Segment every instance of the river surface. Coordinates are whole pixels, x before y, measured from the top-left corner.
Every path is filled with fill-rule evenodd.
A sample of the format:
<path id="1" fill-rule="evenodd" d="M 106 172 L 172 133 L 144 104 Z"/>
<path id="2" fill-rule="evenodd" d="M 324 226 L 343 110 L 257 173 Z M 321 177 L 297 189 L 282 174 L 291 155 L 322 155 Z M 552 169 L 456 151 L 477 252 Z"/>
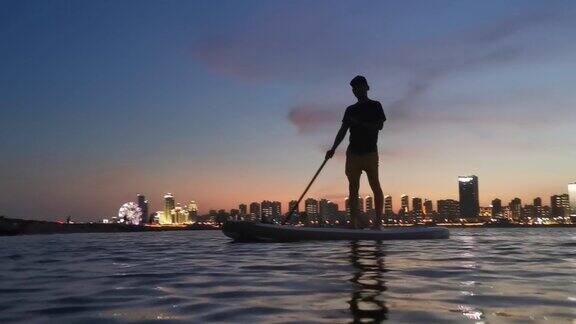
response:
<path id="1" fill-rule="evenodd" d="M 445 322 L 525 323 L 530 322 L 576 323 L 576 228 L 484 229 L 451 229 L 451 239 L 444 240 L 367 242 L 247 243 L 233 243 L 218 231 L 195 231 L 21 236 L 0 238 L 0 323 L 17 322 L 89 323 L 96 322 L 191 322 L 258 323 L 262 322 L 323 323 L 378 322 L 424 323 Z"/>

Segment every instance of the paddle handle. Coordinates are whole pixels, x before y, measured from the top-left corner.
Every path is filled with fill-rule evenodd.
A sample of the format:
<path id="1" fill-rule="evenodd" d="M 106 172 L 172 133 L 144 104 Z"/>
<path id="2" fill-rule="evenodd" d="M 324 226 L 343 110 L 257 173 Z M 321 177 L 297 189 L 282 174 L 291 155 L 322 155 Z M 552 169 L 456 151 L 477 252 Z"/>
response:
<path id="1" fill-rule="evenodd" d="M 316 172 L 304 191 L 299 198 L 297 202 L 290 210 L 288 214 L 287 214 L 282 222 L 282 225 L 285 225 L 288 220 L 289 220 L 291 216 L 298 207 L 301 201 L 323 168 L 328 160 L 329 159 L 324 159 L 324 160 L 321 165 Z"/>

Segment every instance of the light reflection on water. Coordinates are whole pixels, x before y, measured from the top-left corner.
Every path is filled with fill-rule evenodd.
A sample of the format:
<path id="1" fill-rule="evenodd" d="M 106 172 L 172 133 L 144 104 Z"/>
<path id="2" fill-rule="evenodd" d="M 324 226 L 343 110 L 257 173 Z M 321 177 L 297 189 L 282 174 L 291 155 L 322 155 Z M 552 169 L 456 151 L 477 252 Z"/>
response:
<path id="1" fill-rule="evenodd" d="M 177 322 L 291 322 L 357 323 L 390 321 L 395 322 L 532 322 L 571 323 L 576 317 L 576 236 L 571 228 L 537 228 L 531 229 L 452 229 L 452 239 L 431 241 L 339 242 L 314 242 L 283 244 L 260 244 L 234 243 L 217 231 L 53 235 L 10 237 L 0 237 L 0 322 L 110 322 L 167 320 Z"/>

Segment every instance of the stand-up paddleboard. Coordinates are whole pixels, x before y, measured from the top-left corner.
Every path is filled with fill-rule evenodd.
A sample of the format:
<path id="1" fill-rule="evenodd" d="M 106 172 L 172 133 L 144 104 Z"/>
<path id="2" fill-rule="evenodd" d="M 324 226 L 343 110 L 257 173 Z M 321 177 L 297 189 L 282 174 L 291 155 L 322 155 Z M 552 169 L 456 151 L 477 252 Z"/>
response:
<path id="1" fill-rule="evenodd" d="M 449 233 L 448 229 L 441 227 L 412 226 L 408 227 L 395 227 L 385 228 L 381 230 L 361 229 L 323 228 L 298 227 L 259 223 L 248 221 L 227 221 L 223 227 L 223 233 L 227 236 L 237 241 L 250 242 L 284 242 L 314 240 L 399 240 L 426 239 L 445 239 L 449 238 Z"/>

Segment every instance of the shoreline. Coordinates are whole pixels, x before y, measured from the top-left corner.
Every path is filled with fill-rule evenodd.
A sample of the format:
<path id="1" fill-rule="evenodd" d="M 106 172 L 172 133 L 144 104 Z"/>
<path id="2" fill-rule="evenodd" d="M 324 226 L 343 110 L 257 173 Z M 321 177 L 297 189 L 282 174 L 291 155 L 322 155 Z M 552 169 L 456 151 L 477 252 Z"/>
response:
<path id="1" fill-rule="evenodd" d="M 121 224 L 89 223 L 71 223 L 71 224 L 48 221 L 29 220 L 0 217 L 0 236 L 30 235 L 43 234 L 62 234 L 85 233 L 113 233 L 136 232 L 152 232 L 175 231 L 200 230 L 220 230 L 219 226 L 197 223 L 184 226 L 142 226 Z M 499 224 L 481 223 L 459 224 L 444 224 L 426 225 L 412 225 L 408 224 L 400 225 L 387 225 L 383 227 L 426 226 L 440 226 L 450 228 L 560 228 L 565 228 L 576 227 L 576 224 L 551 224 L 547 225 L 539 224 L 535 225 L 515 224 Z"/>
<path id="2" fill-rule="evenodd" d="M 219 230 L 219 227 L 206 224 L 193 224 L 185 226 L 144 226 L 108 223 L 63 223 L 48 221 L 29 220 L 0 217 L 0 236 L 32 235 L 39 234 L 62 234 L 85 233 L 112 233 L 135 232 L 150 232 L 173 231 L 198 230 Z"/>

